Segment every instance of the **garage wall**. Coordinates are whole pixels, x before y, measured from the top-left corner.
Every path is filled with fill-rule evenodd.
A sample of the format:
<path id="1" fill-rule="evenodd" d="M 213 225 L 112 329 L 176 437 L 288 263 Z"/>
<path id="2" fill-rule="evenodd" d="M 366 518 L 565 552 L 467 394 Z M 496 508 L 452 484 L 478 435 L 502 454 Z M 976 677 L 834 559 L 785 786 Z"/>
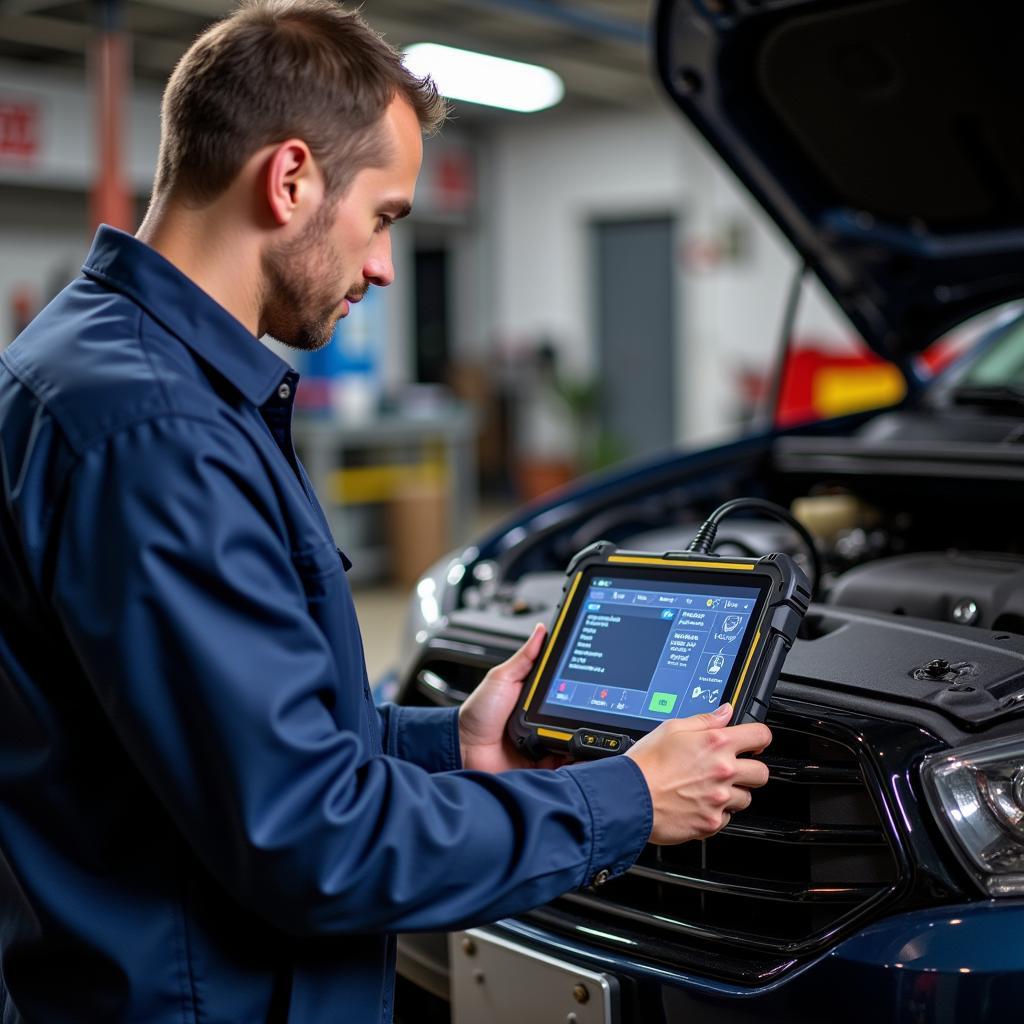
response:
<path id="1" fill-rule="evenodd" d="M 494 202 L 490 233 L 494 278 L 487 336 L 513 349 L 543 336 L 558 345 L 568 367 L 584 376 L 593 364 L 593 298 L 590 292 L 587 224 L 596 217 L 676 213 L 681 228 L 677 255 L 679 368 L 677 384 L 677 439 L 688 442 L 714 439 L 732 433 L 738 410 L 736 378 L 744 371 L 764 371 L 774 357 L 785 299 L 795 262 L 786 242 L 719 165 L 705 144 L 666 104 L 647 113 L 527 120 L 500 127 L 492 134 Z M 839 345 L 849 332 L 831 303 L 813 294 L 803 307 L 799 330 Z M 744 236 L 741 253 L 708 259 L 731 227 Z"/>
<path id="2" fill-rule="evenodd" d="M 15 293 L 27 289 L 37 302 L 45 302 L 79 271 L 91 241 L 88 202 L 94 159 L 94 118 L 91 100 L 81 76 L 11 64 L 0 64 L 0 96 L 4 101 L 24 104 L 34 111 L 36 130 L 36 151 L 27 159 L 0 158 L 0 348 L 10 341 L 16 327 L 12 304 Z M 127 179 L 141 198 L 148 195 L 159 142 L 159 93 L 156 89 L 139 88 L 126 112 L 125 153 Z"/>
<path id="3" fill-rule="evenodd" d="M 594 217 L 684 213 L 686 197 L 679 184 L 685 180 L 686 148 L 666 113 L 658 110 L 642 115 L 549 116 L 515 121 L 495 129 L 492 136 L 493 207 L 491 224 L 495 286 L 491 330 L 505 343 L 547 334 L 560 346 L 569 366 L 583 373 L 590 364 L 592 336 L 587 281 L 590 254 L 587 248 L 587 225 Z"/>
<path id="4" fill-rule="evenodd" d="M 91 183 L 95 149 L 94 112 L 89 87 L 80 75 L 50 69 L 44 72 L 18 64 L 0 64 L 0 93 L 7 102 L 23 102 L 34 108 L 38 133 L 37 152 L 27 161 L 0 160 L 0 182 L 81 190 Z M 128 182 L 144 195 L 148 194 L 158 149 L 160 92 L 155 88 L 138 85 L 125 114 L 124 153 Z"/>

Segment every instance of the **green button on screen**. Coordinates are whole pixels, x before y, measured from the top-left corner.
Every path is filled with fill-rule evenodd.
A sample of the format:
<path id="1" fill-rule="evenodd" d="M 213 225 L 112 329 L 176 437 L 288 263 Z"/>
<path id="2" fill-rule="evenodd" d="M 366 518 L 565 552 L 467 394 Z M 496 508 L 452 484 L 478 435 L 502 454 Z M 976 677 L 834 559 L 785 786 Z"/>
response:
<path id="1" fill-rule="evenodd" d="M 652 694 L 649 704 L 649 710 L 653 712 L 664 714 L 671 713 L 677 700 L 678 695 L 673 693 L 656 692 Z"/>

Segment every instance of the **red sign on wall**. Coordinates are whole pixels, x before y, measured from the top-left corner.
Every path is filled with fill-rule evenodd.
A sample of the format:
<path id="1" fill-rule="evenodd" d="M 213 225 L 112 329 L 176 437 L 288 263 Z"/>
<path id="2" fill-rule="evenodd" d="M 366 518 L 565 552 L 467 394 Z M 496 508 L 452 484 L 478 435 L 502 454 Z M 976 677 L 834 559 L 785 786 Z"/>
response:
<path id="1" fill-rule="evenodd" d="M 0 98 L 0 158 L 14 158 L 20 161 L 33 158 L 38 154 L 40 143 L 40 111 L 37 104 L 23 101 L 11 101 Z"/>
<path id="2" fill-rule="evenodd" d="M 441 154 L 437 167 L 435 180 L 436 198 L 440 208 L 456 211 L 464 211 L 472 204 L 474 193 L 473 170 L 471 159 L 468 153 L 456 150 L 452 150 Z"/>

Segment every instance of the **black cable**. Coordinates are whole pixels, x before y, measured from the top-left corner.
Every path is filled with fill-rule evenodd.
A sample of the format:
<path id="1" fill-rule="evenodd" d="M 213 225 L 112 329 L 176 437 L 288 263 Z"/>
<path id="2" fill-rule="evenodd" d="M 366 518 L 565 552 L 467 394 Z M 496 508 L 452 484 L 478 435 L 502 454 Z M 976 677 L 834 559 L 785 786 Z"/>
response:
<path id="1" fill-rule="evenodd" d="M 744 510 L 755 511 L 776 519 L 787 524 L 800 536 L 807 548 L 810 556 L 812 571 L 811 585 L 812 597 L 817 594 L 822 574 L 822 566 L 817 547 L 811 534 L 788 510 L 772 502 L 757 498 L 736 498 L 725 503 L 714 510 L 701 525 L 687 549 L 689 553 L 708 554 L 713 546 L 721 520 L 737 511 Z"/>
<path id="2" fill-rule="evenodd" d="M 732 547 L 737 549 L 742 556 L 747 557 L 756 558 L 760 556 L 761 552 L 757 551 L 753 546 L 744 541 L 734 537 L 719 538 L 713 549 L 713 553 L 720 554 L 723 547 Z"/>

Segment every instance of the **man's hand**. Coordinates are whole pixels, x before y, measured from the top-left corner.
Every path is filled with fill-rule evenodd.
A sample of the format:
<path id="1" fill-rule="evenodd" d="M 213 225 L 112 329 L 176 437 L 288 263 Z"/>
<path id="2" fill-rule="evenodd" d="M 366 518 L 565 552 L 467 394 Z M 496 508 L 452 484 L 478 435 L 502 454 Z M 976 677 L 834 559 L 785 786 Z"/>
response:
<path id="1" fill-rule="evenodd" d="M 763 724 L 747 724 L 726 728 L 733 709 L 724 704 L 716 712 L 664 722 L 626 752 L 640 767 L 648 784 L 653 805 L 653 829 L 649 842 L 661 845 L 672 845 L 712 835 L 728 824 L 732 814 L 748 807 L 751 801 L 750 789 L 762 786 L 768 781 L 768 768 L 761 761 L 737 758 L 739 752 L 761 753 L 771 741 L 771 731 Z"/>
<path id="2" fill-rule="evenodd" d="M 566 760 L 553 756 L 536 762 L 521 753 L 507 735 L 506 723 L 521 696 L 522 686 L 529 674 L 540 650 L 545 634 L 545 626 L 538 624 L 525 644 L 509 659 L 491 669 L 477 688 L 464 703 L 459 712 L 459 731 L 463 764 L 466 768 L 491 772 L 530 767 L 555 768 Z"/>

